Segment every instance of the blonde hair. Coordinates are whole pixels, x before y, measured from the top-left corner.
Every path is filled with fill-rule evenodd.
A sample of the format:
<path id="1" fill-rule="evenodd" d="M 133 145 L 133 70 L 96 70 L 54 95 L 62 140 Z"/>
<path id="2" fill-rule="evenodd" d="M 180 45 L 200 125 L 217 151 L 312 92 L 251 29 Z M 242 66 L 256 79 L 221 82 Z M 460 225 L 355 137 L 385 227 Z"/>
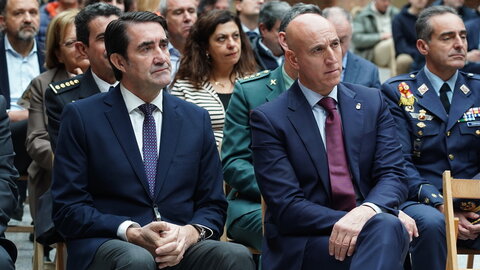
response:
<path id="1" fill-rule="evenodd" d="M 137 0 L 137 10 L 140 11 L 147 11 L 154 12 L 159 11 L 159 7 L 161 0 Z"/>
<path id="2" fill-rule="evenodd" d="M 45 56 L 45 65 L 47 69 L 50 69 L 64 65 L 59 60 L 56 53 L 60 48 L 61 42 L 65 37 L 68 26 L 74 26 L 74 21 L 75 17 L 79 11 L 78 9 L 69 9 L 71 10 L 64 11 L 60 13 L 51 20 L 47 29 L 45 48 L 46 51 Z"/>

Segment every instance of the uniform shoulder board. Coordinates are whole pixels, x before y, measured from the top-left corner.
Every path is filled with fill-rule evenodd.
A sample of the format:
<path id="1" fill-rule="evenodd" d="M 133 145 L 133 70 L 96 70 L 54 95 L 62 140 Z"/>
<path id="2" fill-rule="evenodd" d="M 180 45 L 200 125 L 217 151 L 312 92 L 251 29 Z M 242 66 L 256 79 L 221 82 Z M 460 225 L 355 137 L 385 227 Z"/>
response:
<path id="1" fill-rule="evenodd" d="M 467 72 L 462 72 L 461 70 L 461 73 L 465 76 L 470 79 L 480 80 L 480 75 L 478 74 Z"/>
<path id="2" fill-rule="evenodd" d="M 389 83 L 401 81 L 410 81 L 415 80 L 417 76 L 417 72 L 412 72 L 410 73 L 402 74 L 391 78 L 386 81 L 386 83 Z"/>
<path id="3" fill-rule="evenodd" d="M 248 81 L 252 81 L 269 76 L 270 72 L 270 70 L 265 70 L 254 74 L 241 78 L 238 80 L 240 84 L 241 83 L 248 82 Z"/>
<path id="4" fill-rule="evenodd" d="M 66 92 L 76 87 L 80 84 L 82 75 L 79 75 L 72 78 L 60 81 L 54 82 L 49 84 L 49 86 L 56 95 L 60 94 L 64 92 Z"/>

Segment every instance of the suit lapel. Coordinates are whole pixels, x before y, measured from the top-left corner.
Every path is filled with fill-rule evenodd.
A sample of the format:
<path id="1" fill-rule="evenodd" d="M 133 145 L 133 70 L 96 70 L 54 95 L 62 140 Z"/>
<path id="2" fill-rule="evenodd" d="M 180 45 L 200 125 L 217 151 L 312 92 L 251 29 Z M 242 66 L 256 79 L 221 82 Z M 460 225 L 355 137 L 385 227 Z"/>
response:
<path id="1" fill-rule="evenodd" d="M 431 113 L 435 115 L 444 122 L 447 122 L 447 115 L 443 106 L 438 96 L 426 75 L 422 69 L 417 76 L 417 81 L 421 82 L 425 82 L 426 87 L 428 87 L 428 91 L 421 93 L 418 88 L 414 89 L 410 89 L 415 96 L 419 105 L 424 108 Z M 422 86 L 418 86 L 419 88 Z"/>
<path id="2" fill-rule="evenodd" d="M 344 85 L 339 83 L 338 88 L 338 99 L 340 112 L 342 120 L 343 135 L 345 148 L 346 153 L 353 179 L 352 180 L 356 182 L 357 187 L 359 187 L 358 181 L 360 178 L 359 168 L 360 142 L 362 141 L 364 121 L 364 111 L 362 108 L 363 101 L 356 98 L 356 93 Z"/>
<path id="3" fill-rule="evenodd" d="M 347 52 L 347 63 L 345 68 L 343 82 L 353 82 L 357 81 L 357 77 L 360 75 L 361 67 L 358 66 L 358 60 L 353 57 L 352 58 L 351 52 Z"/>
<path id="4" fill-rule="evenodd" d="M 95 94 L 100 93 L 100 90 L 93 77 L 91 69 L 88 69 L 83 78 L 82 77 L 82 82 L 80 86 L 82 91 L 78 91 L 79 95 L 78 99 L 80 100 L 81 99 L 86 98 Z M 123 97 L 122 100 L 123 102 Z"/>
<path id="5" fill-rule="evenodd" d="M 288 93 L 289 112 L 288 115 L 289 120 L 294 128 L 306 147 L 306 150 L 310 156 L 315 166 L 321 182 L 325 190 L 330 191 L 330 186 L 328 172 L 327 156 L 323 142 L 310 106 L 300 89 L 296 80 Z M 330 192 L 328 192 L 329 199 L 331 195 Z"/>
<path id="6" fill-rule="evenodd" d="M 121 94 L 119 84 L 114 90 L 110 91 L 105 98 L 105 102 L 109 107 L 109 109 L 105 111 L 106 116 L 121 146 L 135 173 L 139 179 L 148 195 L 149 193 L 148 183 L 143 162 L 138 146 L 133 129 L 123 98 Z"/>
<path id="7" fill-rule="evenodd" d="M 266 83 L 267 88 L 271 90 L 271 92 L 267 95 L 266 96 L 266 101 L 269 102 L 276 98 L 282 93 L 286 91 L 285 83 L 283 77 L 282 70 L 282 66 L 278 67 L 278 68 L 271 72 L 270 81 L 269 79 Z"/>
<path id="8" fill-rule="evenodd" d="M 165 91 L 163 91 L 163 105 L 162 122 L 160 148 L 159 156 L 157 166 L 157 173 L 155 191 L 155 198 L 157 197 L 165 182 L 173 158 L 175 154 L 179 136 L 183 122 L 182 118 L 178 115 L 177 104 L 173 97 Z"/>
<path id="9" fill-rule="evenodd" d="M 450 130 L 469 108 L 473 106 L 475 99 L 469 98 L 472 93 L 472 91 L 466 87 L 466 83 L 463 76 L 459 72 L 458 77 L 453 93 L 452 103 L 451 103 L 447 126 L 447 130 Z"/>

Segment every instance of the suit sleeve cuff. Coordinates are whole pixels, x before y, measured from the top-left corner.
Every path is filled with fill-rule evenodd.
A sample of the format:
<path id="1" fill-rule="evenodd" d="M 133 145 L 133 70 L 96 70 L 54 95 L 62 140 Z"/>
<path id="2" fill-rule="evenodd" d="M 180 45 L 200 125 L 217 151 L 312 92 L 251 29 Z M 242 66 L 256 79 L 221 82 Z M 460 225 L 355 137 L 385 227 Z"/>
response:
<path id="1" fill-rule="evenodd" d="M 117 237 L 118 237 L 123 240 L 128 242 L 127 236 L 126 233 L 127 229 L 131 227 L 138 228 L 142 227 L 137 223 L 130 220 L 128 220 L 121 223 L 117 230 Z"/>
<path id="2" fill-rule="evenodd" d="M 443 204 L 443 197 L 439 190 L 434 186 L 430 184 L 423 184 L 422 186 L 421 184 L 418 194 L 418 201 L 424 204 L 429 205 L 435 207 L 439 205 Z"/>
<path id="3" fill-rule="evenodd" d="M 383 213 L 383 210 L 379 207 L 373 203 L 369 202 L 366 202 L 362 204 L 362 205 L 372 208 L 377 214 L 382 213 Z"/>

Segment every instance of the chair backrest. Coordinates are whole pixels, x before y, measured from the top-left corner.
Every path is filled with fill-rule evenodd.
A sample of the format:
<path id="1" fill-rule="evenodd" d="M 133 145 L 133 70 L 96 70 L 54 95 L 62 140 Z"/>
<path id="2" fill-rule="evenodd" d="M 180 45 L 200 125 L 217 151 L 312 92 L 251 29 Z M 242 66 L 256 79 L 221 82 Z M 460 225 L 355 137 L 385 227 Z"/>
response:
<path id="1" fill-rule="evenodd" d="M 469 179 L 454 179 L 451 175 L 451 171 L 447 170 L 443 173 L 443 190 L 446 226 L 447 248 L 448 252 L 447 257 L 447 270 L 458 270 L 457 251 L 458 218 L 455 221 L 454 212 L 453 198 L 460 199 L 480 199 L 480 181 Z"/>

